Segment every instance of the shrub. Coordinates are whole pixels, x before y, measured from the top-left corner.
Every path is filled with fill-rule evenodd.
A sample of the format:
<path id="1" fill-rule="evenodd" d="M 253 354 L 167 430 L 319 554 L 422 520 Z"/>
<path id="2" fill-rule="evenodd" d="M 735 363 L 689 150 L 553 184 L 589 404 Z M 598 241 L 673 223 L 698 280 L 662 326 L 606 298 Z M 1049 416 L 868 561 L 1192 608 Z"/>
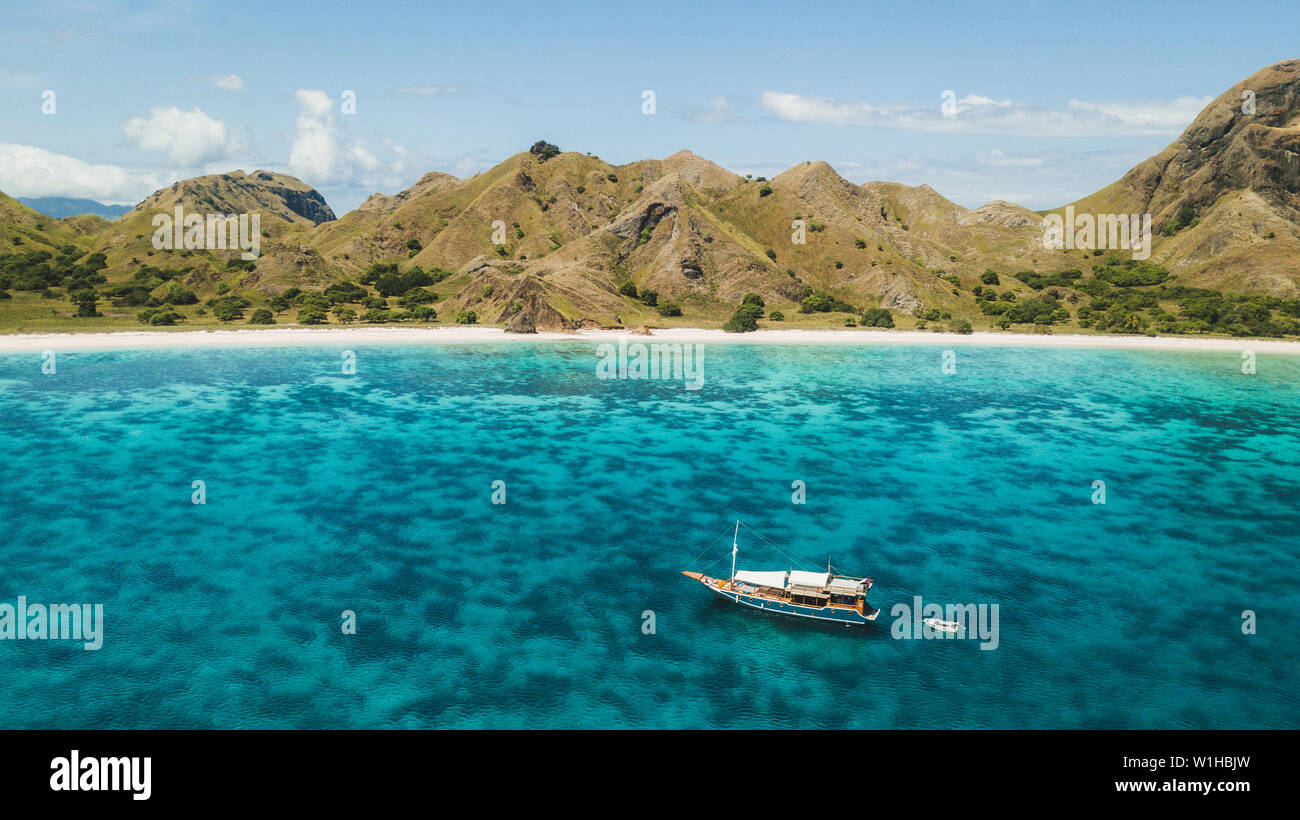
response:
<path id="1" fill-rule="evenodd" d="M 727 332 L 749 332 L 757 330 L 757 320 L 763 316 L 763 309 L 753 304 L 746 303 L 740 305 L 734 314 L 723 326 L 723 330 Z"/>
<path id="2" fill-rule="evenodd" d="M 1168 271 L 1158 265 L 1143 261 L 1129 259 L 1119 264 L 1110 264 L 1094 267 L 1095 277 L 1117 287 L 1135 287 L 1157 285 L 1166 281 L 1169 277 Z"/>
<path id="3" fill-rule="evenodd" d="M 386 274 L 391 274 L 396 275 L 398 272 L 396 263 L 374 263 L 359 277 L 358 281 L 366 285 L 374 285 L 378 282 L 379 278 Z M 288 291 L 285 292 L 286 298 L 292 298 Z M 291 288 L 290 291 L 297 291 L 297 288 Z"/>
<path id="4" fill-rule="evenodd" d="M 254 311 L 249 320 L 249 324 L 269 325 L 275 323 L 273 315 L 269 309 L 262 308 Z"/>
<path id="5" fill-rule="evenodd" d="M 330 304 L 336 304 L 348 302 L 356 303 L 367 297 L 368 292 L 364 287 L 349 281 L 333 283 L 324 289 L 323 295 Z"/>
<path id="6" fill-rule="evenodd" d="M 543 162 L 558 155 L 561 151 L 557 146 L 544 140 L 538 140 L 530 149 L 530 153 L 538 158 L 539 163 Z"/>
<path id="7" fill-rule="evenodd" d="M 399 296 L 416 287 L 434 284 L 442 278 L 426 272 L 418 266 L 413 267 L 403 274 L 397 273 L 394 265 L 392 270 L 385 271 L 375 278 L 373 283 L 381 296 Z"/>
<path id="8" fill-rule="evenodd" d="M 785 317 L 781 311 L 772 311 L 769 316 L 769 320 L 774 321 L 783 321 Z"/>
<path id="9" fill-rule="evenodd" d="M 621 295 L 631 298 L 637 298 L 638 292 L 634 283 L 630 282 L 623 283 L 625 284 L 620 285 L 618 290 Z"/>
<path id="10" fill-rule="evenodd" d="M 185 288 L 178 282 L 173 281 L 167 285 L 160 299 L 164 304 L 177 305 L 185 305 L 196 304 L 199 300 L 194 292 Z"/>
<path id="11" fill-rule="evenodd" d="M 866 308 L 861 315 L 861 324 L 866 327 L 894 328 L 895 324 L 890 310 L 883 308 Z"/>
<path id="12" fill-rule="evenodd" d="M 1194 210 L 1188 205 L 1184 204 L 1180 208 L 1175 217 L 1164 225 L 1161 230 L 1161 233 L 1167 236 L 1171 236 L 1186 227 L 1190 227 L 1199 223 L 1199 219 L 1196 215 Z"/>
<path id="13" fill-rule="evenodd" d="M 1047 287 L 1080 287 L 1079 282 L 1083 276 L 1081 271 L 1075 269 L 1053 274 L 1041 274 L 1031 271 L 1025 271 L 1015 274 L 1015 278 L 1019 280 L 1035 290 L 1041 290 Z"/>
<path id="14" fill-rule="evenodd" d="M 140 323 L 155 326 L 170 326 L 185 320 L 183 316 L 177 312 L 168 308 L 153 308 L 142 311 L 137 314 L 137 319 Z"/>
<path id="15" fill-rule="evenodd" d="M 800 301 L 800 313 L 834 312 L 845 312 L 852 313 L 856 312 L 855 308 L 851 305 L 838 299 L 825 291 L 816 291 Z"/>
<path id="16" fill-rule="evenodd" d="M 325 323 L 327 319 L 325 310 L 317 306 L 307 306 L 298 311 L 297 317 L 297 321 L 302 324 L 312 325 Z"/>
<path id="17" fill-rule="evenodd" d="M 112 303 L 116 306 L 123 307 L 135 307 L 146 305 L 151 299 L 150 293 L 146 289 L 135 287 L 124 287 L 120 286 L 113 289 L 112 294 L 117 296 Z"/>
<path id="18" fill-rule="evenodd" d="M 456 324 L 477 324 L 477 316 L 475 312 L 471 310 L 463 310 L 457 313 L 456 320 Z"/>
<path id="19" fill-rule="evenodd" d="M 305 293 L 300 295 L 297 301 L 300 307 L 309 307 L 316 308 L 322 311 L 327 311 L 330 307 L 330 303 L 322 293 Z M 242 306 L 247 308 L 250 304 L 245 300 Z"/>
<path id="20" fill-rule="evenodd" d="M 668 302 L 657 306 L 657 310 L 660 315 L 665 317 L 678 316 L 682 316 L 682 310 L 676 303 Z"/>
<path id="21" fill-rule="evenodd" d="M 981 283 L 987 285 L 1000 285 L 999 275 L 995 272 L 991 270 L 986 270 L 981 276 Z"/>
<path id="22" fill-rule="evenodd" d="M 408 291 L 400 297 L 398 301 L 403 307 L 410 308 L 416 305 L 425 304 L 436 302 L 438 298 L 436 293 L 422 287 L 417 287 Z"/>
<path id="23" fill-rule="evenodd" d="M 223 299 L 212 305 L 214 317 L 224 323 L 244 318 L 243 308 L 244 306 L 233 300 Z"/>
<path id="24" fill-rule="evenodd" d="M 765 197 L 771 194 L 773 190 L 770 185 L 764 184 L 759 188 L 758 192 L 760 197 Z"/>

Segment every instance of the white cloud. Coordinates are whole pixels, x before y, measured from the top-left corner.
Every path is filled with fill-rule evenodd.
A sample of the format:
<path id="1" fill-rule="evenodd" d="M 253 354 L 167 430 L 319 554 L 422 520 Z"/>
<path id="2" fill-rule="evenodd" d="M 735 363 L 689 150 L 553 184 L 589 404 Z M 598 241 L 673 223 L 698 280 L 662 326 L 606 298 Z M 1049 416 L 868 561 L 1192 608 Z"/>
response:
<path id="1" fill-rule="evenodd" d="M 372 150 L 359 140 L 349 142 L 344 139 L 335 116 L 335 103 L 324 91 L 313 89 L 299 89 L 295 96 L 300 108 L 295 122 L 296 134 L 290 151 L 289 167 L 292 174 L 315 186 L 336 186 L 346 189 L 377 189 L 390 188 L 404 180 L 412 161 L 411 151 L 387 139 L 381 148 Z"/>
<path id="2" fill-rule="evenodd" d="M 1215 98 L 1211 97 L 1200 98 L 1185 96 L 1166 102 L 1130 103 L 1090 103 L 1072 99 L 1068 104 L 1071 110 L 1087 114 L 1108 117 L 1144 130 L 1136 132 L 1146 134 L 1179 133 Z"/>
<path id="3" fill-rule="evenodd" d="M 245 89 L 245 83 L 241 76 L 234 74 L 224 75 L 226 76 L 212 77 L 212 83 L 218 87 L 226 90 L 235 91 L 239 91 Z"/>
<path id="4" fill-rule="evenodd" d="M 0 189 L 12 196 L 60 196 L 92 199 L 111 204 L 135 203 L 167 183 L 155 174 L 135 174 L 115 165 L 90 163 L 33 146 L 0 143 Z"/>
<path id="5" fill-rule="evenodd" d="M 708 99 L 706 107 L 692 110 L 686 113 L 687 118 L 702 123 L 718 124 L 737 121 L 734 107 L 726 97 L 721 96 Z"/>
<path id="6" fill-rule="evenodd" d="M 321 90 L 300 89 L 296 93 L 296 99 L 301 109 L 296 120 L 297 131 L 290 153 L 289 164 L 295 175 L 308 180 L 315 184 L 342 180 L 350 175 L 340 144 L 338 130 L 334 117 L 332 99 Z"/>
<path id="7" fill-rule="evenodd" d="M 369 171 L 374 171 L 381 167 L 380 161 L 369 151 L 364 147 L 361 141 L 357 141 L 348 146 L 349 153 L 352 159 L 362 170 Z"/>
<path id="8" fill-rule="evenodd" d="M 392 88 L 395 93 L 402 94 L 424 96 L 446 95 L 458 93 L 458 89 L 454 86 L 448 85 L 420 85 L 418 86 L 400 86 Z"/>
<path id="9" fill-rule="evenodd" d="M 181 167 L 190 167 L 221 158 L 237 148 L 237 141 L 230 137 L 224 122 L 211 118 L 197 107 L 190 111 L 183 111 L 174 106 L 152 108 L 148 118 L 131 118 L 122 127 L 124 134 L 141 149 L 149 151 L 166 151 L 171 165 Z"/>
<path id="10" fill-rule="evenodd" d="M 1057 137 L 1069 136 L 1176 135 L 1214 98 L 1181 97 L 1171 101 L 1120 103 L 1091 103 L 1072 99 L 1061 109 L 1035 107 L 973 94 L 957 99 L 951 116 L 945 116 L 938 102 L 930 107 L 880 105 L 770 91 L 762 92 L 761 106 L 787 122 L 843 126 L 878 127 L 937 133 L 988 134 Z"/>
<path id="11" fill-rule="evenodd" d="M 412 156 L 412 151 L 401 145 L 395 144 L 388 140 L 387 142 L 394 156 L 391 166 L 394 173 L 400 176 L 407 172 Z"/>

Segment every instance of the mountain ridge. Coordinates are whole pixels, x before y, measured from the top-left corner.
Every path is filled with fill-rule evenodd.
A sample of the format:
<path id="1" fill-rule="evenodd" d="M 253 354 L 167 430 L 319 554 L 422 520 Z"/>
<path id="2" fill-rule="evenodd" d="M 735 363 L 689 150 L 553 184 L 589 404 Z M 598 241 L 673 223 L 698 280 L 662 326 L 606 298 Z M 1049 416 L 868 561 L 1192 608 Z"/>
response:
<path id="1" fill-rule="evenodd" d="M 1170 146 L 1072 207 L 1095 213 L 1151 213 L 1156 233 L 1149 263 L 1105 248 L 1053 249 L 1044 244 L 1043 214 L 1003 200 L 966 209 L 926 185 L 847 181 L 824 161 L 802 161 L 770 179 L 741 177 L 684 148 L 666 157 L 613 165 L 595 155 L 565 151 L 544 141 L 468 178 L 432 171 L 395 195 L 377 193 L 338 219 L 318 191 L 295 177 L 264 171 L 213 174 L 180 181 L 156 192 L 113 223 L 87 216 L 51 221 L 10 200 L 0 202 L 0 229 L 16 245 L 30 239 L 72 261 L 74 250 L 103 257 L 108 296 L 115 280 L 145 281 L 154 300 L 168 287 L 155 271 L 178 271 L 179 282 L 216 302 L 233 292 L 252 306 L 308 291 L 369 292 L 363 321 L 411 321 L 434 314 L 528 330 L 686 322 L 720 324 L 750 294 L 790 321 L 886 321 L 922 327 L 933 321 L 948 329 L 1017 325 L 1205 331 L 1186 302 L 1211 289 L 1233 304 L 1237 290 L 1259 303 L 1214 312 L 1208 327 L 1285 328 L 1291 301 L 1300 304 L 1300 129 L 1300 60 L 1287 60 L 1256 72 L 1212 101 Z M 195 213 L 262 213 L 260 258 L 244 263 L 223 250 L 152 248 L 152 216 L 178 206 Z M 404 277 L 420 301 L 409 299 L 383 276 Z M 1247 115 L 1239 99 L 1252 90 L 1256 109 Z"/>

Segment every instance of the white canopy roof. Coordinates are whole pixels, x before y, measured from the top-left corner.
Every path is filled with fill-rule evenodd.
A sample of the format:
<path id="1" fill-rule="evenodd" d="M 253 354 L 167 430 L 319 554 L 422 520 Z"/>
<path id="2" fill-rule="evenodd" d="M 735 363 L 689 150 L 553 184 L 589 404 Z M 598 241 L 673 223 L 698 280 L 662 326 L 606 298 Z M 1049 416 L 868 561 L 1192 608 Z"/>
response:
<path id="1" fill-rule="evenodd" d="M 786 571 L 736 571 L 735 580 L 739 582 L 760 586 L 784 589 L 786 582 Z"/>
<path id="2" fill-rule="evenodd" d="M 789 582 L 791 586 L 798 586 L 815 587 L 820 588 L 825 586 L 829 577 L 829 573 L 823 572 L 811 572 L 791 570 L 790 575 Z"/>
<path id="3" fill-rule="evenodd" d="M 865 581 L 858 581 L 853 579 L 843 578 L 836 578 L 830 582 L 827 588 L 829 591 L 843 594 L 855 594 L 861 591 Z"/>

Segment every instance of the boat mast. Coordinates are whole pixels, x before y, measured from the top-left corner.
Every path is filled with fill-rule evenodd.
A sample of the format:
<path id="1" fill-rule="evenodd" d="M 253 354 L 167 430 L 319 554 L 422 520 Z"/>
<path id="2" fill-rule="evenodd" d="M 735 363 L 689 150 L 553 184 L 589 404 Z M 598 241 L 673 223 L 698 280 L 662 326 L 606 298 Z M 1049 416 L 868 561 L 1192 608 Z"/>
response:
<path id="1" fill-rule="evenodd" d="M 735 573 L 736 556 L 738 551 L 737 541 L 738 535 L 739 520 L 737 520 L 735 530 L 733 534 L 733 543 L 732 558 L 733 558 L 731 574 L 731 580 L 734 581 Z"/>

